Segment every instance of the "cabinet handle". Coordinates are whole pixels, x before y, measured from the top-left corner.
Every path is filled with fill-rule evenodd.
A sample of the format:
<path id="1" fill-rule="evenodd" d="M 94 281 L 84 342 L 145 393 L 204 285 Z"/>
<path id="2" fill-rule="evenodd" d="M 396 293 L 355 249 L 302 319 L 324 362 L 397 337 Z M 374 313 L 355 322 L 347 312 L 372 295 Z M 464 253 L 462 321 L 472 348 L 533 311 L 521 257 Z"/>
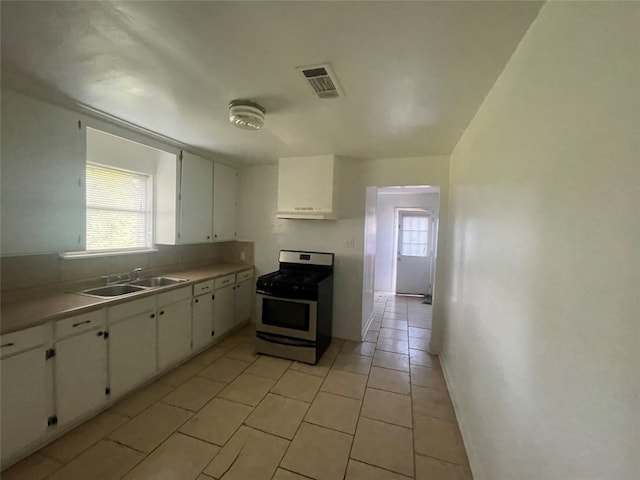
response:
<path id="1" fill-rule="evenodd" d="M 209 239 L 212 237 L 208 236 L 205 238 Z"/>
<path id="2" fill-rule="evenodd" d="M 197 303 L 200 301 L 197 299 L 195 299 L 194 302 Z"/>
<path id="3" fill-rule="evenodd" d="M 155 318 L 155 314 L 151 314 L 150 317 L 150 318 L 154 319 L 152 318 Z"/>
<path id="4" fill-rule="evenodd" d="M 11 342 L 4 344 L 0 345 L 0 348 L 9 347 L 16 345 L 12 342 Z"/>
<path id="5" fill-rule="evenodd" d="M 103 331 L 99 331 L 98 333 L 97 331 L 97 336 L 102 337 L 104 333 Z"/>
<path id="6" fill-rule="evenodd" d="M 214 238 L 217 238 L 218 237 L 216 233 L 214 236 Z"/>
<path id="7" fill-rule="evenodd" d="M 160 311 L 160 315 L 164 315 L 165 312 L 164 311 Z"/>
<path id="8" fill-rule="evenodd" d="M 80 322 L 72 324 L 72 328 L 74 328 L 81 325 L 89 323 L 91 323 L 91 320 L 87 320 L 85 321 Z"/>

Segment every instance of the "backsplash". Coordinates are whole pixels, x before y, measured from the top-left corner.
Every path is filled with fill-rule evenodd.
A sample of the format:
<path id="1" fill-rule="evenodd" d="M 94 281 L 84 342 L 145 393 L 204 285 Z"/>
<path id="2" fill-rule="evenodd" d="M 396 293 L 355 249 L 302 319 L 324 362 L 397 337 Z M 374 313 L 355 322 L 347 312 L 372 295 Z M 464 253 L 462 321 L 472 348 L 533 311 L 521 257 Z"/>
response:
<path id="1" fill-rule="evenodd" d="M 57 254 L 51 254 L 5 257 L 0 258 L 0 290 L 4 293 L 22 289 L 54 287 L 61 284 L 99 278 L 107 275 L 128 272 L 138 267 L 148 270 L 158 271 L 162 269 L 203 266 L 216 263 L 243 263 L 249 265 L 253 265 L 254 251 L 253 242 L 232 242 L 171 246 L 165 245 L 157 245 L 157 252 L 88 258 L 63 259 Z M 241 261 L 241 252 L 244 252 L 245 260 Z"/>

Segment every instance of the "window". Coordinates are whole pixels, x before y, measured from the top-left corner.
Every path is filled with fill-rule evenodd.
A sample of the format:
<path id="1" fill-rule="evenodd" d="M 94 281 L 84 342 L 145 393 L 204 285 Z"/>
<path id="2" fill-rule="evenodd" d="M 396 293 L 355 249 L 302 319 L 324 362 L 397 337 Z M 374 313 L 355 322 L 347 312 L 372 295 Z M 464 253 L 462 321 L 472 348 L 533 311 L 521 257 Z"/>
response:
<path id="1" fill-rule="evenodd" d="M 86 168 L 86 250 L 91 251 L 118 250 L 151 248 L 153 239 L 152 210 L 152 177 L 146 174 L 128 171 L 100 165 L 87 163 Z"/>
<path id="2" fill-rule="evenodd" d="M 428 253 L 429 225 L 429 217 L 421 215 L 410 215 L 404 214 L 401 218 L 401 246 L 400 251 L 402 256 L 411 256 L 426 257 Z"/>

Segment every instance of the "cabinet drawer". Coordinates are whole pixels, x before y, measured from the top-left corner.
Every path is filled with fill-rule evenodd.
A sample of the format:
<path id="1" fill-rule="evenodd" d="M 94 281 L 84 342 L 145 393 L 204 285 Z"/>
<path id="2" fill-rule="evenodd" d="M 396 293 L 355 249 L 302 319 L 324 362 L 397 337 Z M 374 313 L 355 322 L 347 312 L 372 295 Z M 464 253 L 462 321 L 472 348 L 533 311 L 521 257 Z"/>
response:
<path id="1" fill-rule="evenodd" d="M 0 357 L 3 357 L 44 344 L 46 335 L 45 325 L 38 326 L 0 336 Z"/>
<path id="2" fill-rule="evenodd" d="M 174 290 L 164 293 L 157 295 L 157 303 L 159 307 L 162 306 L 171 304 L 187 298 L 191 298 L 192 294 L 191 287 L 186 287 Z"/>
<path id="3" fill-rule="evenodd" d="M 202 294 L 207 293 L 212 291 L 214 286 L 214 280 L 210 280 L 208 281 L 196 284 L 193 287 L 193 296 L 198 296 Z"/>
<path id="4" fill-rule="evenodd" d="M 237 273 L 236 278 L 236 282 L 241 282 L 241 281 L 249 279 L 253 277 L 253 269 L 250 269 Z"/>
<path id="5" fill-rule="evenodd" d="M 214 284 L 216 289 L 224 287 L 231 284 L 235 283 L 235 274 L 230 274 L 232 275 L 226 275 L 226 276 L 215 279 L 215 284 Z"/>
<path id="6" fill-rule="evenodd" d="M 56 339 L 60 339 L 72 335 L 88 330 L 100 327 L 104 327 L 106 322 L 106 309 L 101 309 L 103 310 L 94 311 L 64 319 L 56 322 L 55 327 L 55 335 Z"/>
<path id="7" fill-rule="evenodd" d="M 111 323 L 118 320 L 131 317 L 145 312 L 154 311 L 155 309 L 155 296 L 152 296 L 141 299 L 124 303 L 107 309 L 108 315 L 108 321 Z"/>

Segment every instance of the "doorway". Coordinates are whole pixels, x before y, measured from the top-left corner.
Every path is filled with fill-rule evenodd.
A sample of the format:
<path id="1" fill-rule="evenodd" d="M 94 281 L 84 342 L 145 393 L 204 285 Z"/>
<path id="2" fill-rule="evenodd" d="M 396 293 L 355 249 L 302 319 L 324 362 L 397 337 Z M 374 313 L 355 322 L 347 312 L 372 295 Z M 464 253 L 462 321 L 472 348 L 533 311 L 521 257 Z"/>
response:
<path id="1" fill-rule="evenodd" d="M 397 294 L 410 294 L 423 296 L 426 303 L 430 303 L 435 290 L 440 187 L 422 185 L 420 186 L 391 186 L 367 187 L 364 241 L 365 246 L 363 275 L 362 316 L 362 339 L 376 318 L 376 298 Z"/>

